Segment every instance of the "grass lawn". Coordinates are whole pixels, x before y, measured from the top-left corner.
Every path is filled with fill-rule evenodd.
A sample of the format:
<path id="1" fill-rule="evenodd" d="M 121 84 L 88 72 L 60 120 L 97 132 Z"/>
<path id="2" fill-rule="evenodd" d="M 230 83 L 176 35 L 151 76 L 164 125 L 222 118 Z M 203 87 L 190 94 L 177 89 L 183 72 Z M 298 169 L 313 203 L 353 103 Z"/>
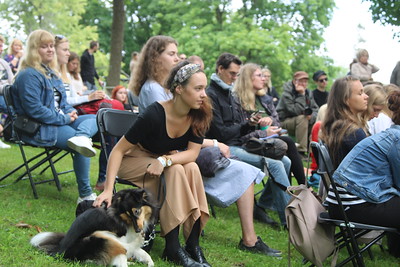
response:
<path id="1" fill-rule="evenodd" d="M 45 255 L 30 246 L 29 242 L 30 238 L 40 231 L 66 232 L 74 219 L 75 214 L 76 202 L 78 196 L 77 187 L 73 173 L 60 175 L 62 191 L 58 191 L 54 184 L 42 184 L 37 186 L 39 199 L 34 199 L 28 179 L 11 185 L 16 176 L 10 177 L 0 183 L 0 186 L 11 184 L 0 188 L 0 194 L 2 202 L 0 206 L 1 215 L 0 224 L 0 266 L 32 267 L 55 266 L 95 266 L 97 265 L 71 263 Z M 283 259 L 278 259 L 244 252 L 236 249 L 241 236 L 240 224 L 235 204 L 225 209 L 216 208 L 217 218 L 210 218 L 205 230 L 205 234 L 201 239 L 201 244 L 207 259 L 215 267 L 233 266 L 238 267 L 249 266 L 287 266 L 288 245 L 287 232 L 283 230 L 275 230 L 260 223 L 255 223 L 256 231 L 269 246 L 283 251 Z M 12 149 L 0 149 L 0 177 L 21 163 L 22 159 L 17 145 L 12 145 Z M 392 257 L 386 252 L 381 252 L 378 247 L 373 247 L 374 261 L 365 256 L 366 265 L 379 267 L 390 266 L 399 266 L 399 260 Z M 174 266 L 163 261 L 161 256 L 164 245 L 164 240 L 157 236 L 151 254 L 156 266 Z M 98 172 L 98 156 L 92 159 L 91 172 L 91 185 L 95 185 Z M 60 172 L 71 169 L 71 157 L 68 156 L 55 165 Z M 291 253 L 292 257 L 291 262 L 293 266 L 302 266 L 302 256 L 292 247 Z M 278 220 L 277 215 L 271 212 L 274 219 Z M 26 224 L 26 227 L 18 227 L 18 224 Z M 44 175 L 50 176 L 50 171 L 46 171 Z M 35 148 L 29 148 L 30 153 L 34 152 Z M 340 255 L 346 255 L 343 250 Z M 135 264 L 139 266 L 146 266 L 141 264 Z M 257 186 L 258 191 L 261 186 Z M 330 266 L 327 261 L 326 266 Z"/>

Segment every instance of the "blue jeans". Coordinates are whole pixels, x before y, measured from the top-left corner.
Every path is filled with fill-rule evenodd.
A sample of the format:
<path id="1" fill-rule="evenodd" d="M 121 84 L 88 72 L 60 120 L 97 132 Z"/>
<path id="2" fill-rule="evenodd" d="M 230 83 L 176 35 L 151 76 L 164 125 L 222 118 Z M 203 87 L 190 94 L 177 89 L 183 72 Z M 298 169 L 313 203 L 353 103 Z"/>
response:
<path id="1" fill-rule="evenodd" d="M 57 147 L 67 151 L 72 152 L 74 173 L 75 172 L 79 195 L 80 197 L 84 197 L 88 196 L 92 193 L 92 189 L 90 185 L 90 158 L 84 156 L 76 152 L 68 147 L 67 142 L 68 139 L 75 136 L 82 136 L 91 137 L 96 134 L 98 130 L 95 115 L 80 115 L 78 119 L 71 123 L 67 125 L 63 125 L 58 127 L 57 141 L 55 145 Z"/>
<path id="2" fill-rule="evenodd" d="M 97 86 L 94 84 L 89 83 L 91 82 L 85 81 L 84 84 L 87 88 L 86 92 L 85 90 L 84 93 L 86 95 L 87 95 L 97 90 Z"/>
<path id="3" fill-rule="evenodd" d="M 7 106 L 5 102 L 4 96 L 0 95 L 0 113 L 8 113 Z"/>
<path id="4" fill-rule="evenodd" d="M 291 163 L 290 159 L 285 156 L 280 160 L 276 160 L 260 156 L 260 155 L 249 153 L 241 147 L 234 146 L 230 146 L 231 153 L 236 156 L 241 160 L 256 167 L 261 169 L 263 172 L 265 166 L 270 174 L 270 178 L 267 182 L 257 204 L 263 208 L 276 210 L 280 218 L 281 224 L 286 224 L 285 212 L 285 208 L 291 196 L 286 192 L 286 188 L 290 185 L 288 178 Z"/>

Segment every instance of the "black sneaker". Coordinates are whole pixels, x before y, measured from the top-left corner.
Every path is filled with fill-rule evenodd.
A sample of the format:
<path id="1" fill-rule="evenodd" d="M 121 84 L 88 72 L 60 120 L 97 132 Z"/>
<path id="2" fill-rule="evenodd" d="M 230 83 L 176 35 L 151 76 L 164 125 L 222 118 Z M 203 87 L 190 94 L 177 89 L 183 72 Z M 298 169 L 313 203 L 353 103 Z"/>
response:
<path id="1" fill-rule="evenodd" d="M 264 209 L 260 207 L 255 203 L 253 213 L 253 218 L 258 221 L 269 225 L 275 229 L 280 229 L 280 227 L 279 223 L 273 220 L 267 213 Z"/>
<path id="2" fill-rule="evenodd" d="M 254 253 L 258 253 L 263 254 L 270 256 L 277 257 L 281 257 L 281 251 L 270 248 L 267 244 L 266 245 L 258 235 L 257 240 L 257 241 L 253 247 L 249 247 L 245 245 L 244 244 L 242 238 L 240 241 L 238 247 L 240 250 L 247 251 Z"/>

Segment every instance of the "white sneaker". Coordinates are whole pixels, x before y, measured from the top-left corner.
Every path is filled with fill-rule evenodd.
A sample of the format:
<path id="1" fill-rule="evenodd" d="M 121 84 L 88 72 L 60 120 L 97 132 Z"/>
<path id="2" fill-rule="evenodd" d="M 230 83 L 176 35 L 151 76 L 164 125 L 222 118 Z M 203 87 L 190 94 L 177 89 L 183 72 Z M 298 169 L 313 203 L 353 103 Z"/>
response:
<path id="1" fill-rule="evenodd" d="M 77 204 L 78 204 L 83 201 L 88 200 L 94 200 L 92 201 L 96 200 L 97 196 L 96 193 L 92 193 L 91 195 L 84 197 L 80 198 L 82 197 L 78 197 Z"/>
<path id="2" fill-rule="evenodd" d="M 75 136 L 67 140 L 68 147 L 83 155 L 84 156 L 88 157 L 92 157 L 96 155 L 96 152 L 92 145 L 91 139 L 85 136 Z"/>
<path id="3" fill-rule="evenodd" d="M 6 144 L 0 140 L 0 148 L 2 149 L 6 149 L 11 148 L 11 146 L 7 144 Z"/>

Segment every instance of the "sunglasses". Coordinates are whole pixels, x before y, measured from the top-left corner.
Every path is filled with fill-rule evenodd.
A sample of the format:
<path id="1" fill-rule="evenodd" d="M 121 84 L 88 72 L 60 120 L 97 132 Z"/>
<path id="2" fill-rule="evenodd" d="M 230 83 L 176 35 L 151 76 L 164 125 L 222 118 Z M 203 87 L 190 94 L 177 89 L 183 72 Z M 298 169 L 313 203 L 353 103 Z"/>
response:
<path id="1" fill-rule="evenodd" d="M 65 38 L 65 36 L 58 34 L 56 35 L 55 36 L 56 41 L 57 40 L 61 40 Z"/>
<path id="2" fill-rule="evenodd" d="M 328 81 L 328 78 L 323 78 L 325 79 L 319 79 L 318 82 L 322 83 L 322 82 L 326 81 L 324 82 Z"/>

